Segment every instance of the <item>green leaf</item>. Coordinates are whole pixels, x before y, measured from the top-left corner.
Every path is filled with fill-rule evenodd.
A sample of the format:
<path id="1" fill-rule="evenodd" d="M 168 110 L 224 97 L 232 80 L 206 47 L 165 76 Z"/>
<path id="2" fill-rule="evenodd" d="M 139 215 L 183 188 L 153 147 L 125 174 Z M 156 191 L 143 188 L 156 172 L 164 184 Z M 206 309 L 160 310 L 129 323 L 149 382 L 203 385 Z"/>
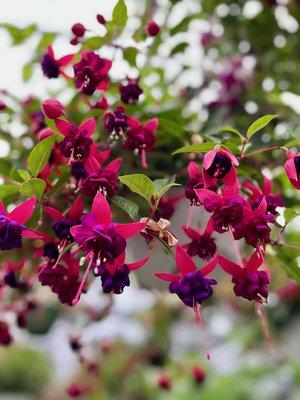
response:
<path id="1" fill-rule="evenodd" d="M 53 43 L 57 35 L 57 33 L 51 32 L 46 32 L 44 33 L 43 33 L 39 42 L 36 48 L 36 52 L 39 54 L 43 53 L 47 48 L 47 47 Z"/>
<path id="2" fill-rule="evenodd" d="M 120 196 L 115 196 L 112 201 L 115 204 L 131 217 L 134 221 L 138 215 L 139 209 L 138 205 L 130 200 L 127 199 Z"/>
<path id="3" fill-rule="evenodd" d="M 115 6 L 113 12 L 112 19 L 108 24 L 107 22 L 106 26 L 108 30 L 108 36 L 112 36 L 114 38 L 118 37 L 123 31 L 126 25 L 128 17 L 127 12 L 127 8 L 124 0 L 119 0 Z"/>
<path id="4" fill-rule="evenodd" d="M 245 139 L 241 133 L 236 129 L 231 127 L 225 126 L 227 127 L 221 127 L 220 131 L 223 132 L 229 132 L 239 136 L 242 141 Z"/>
<path id="5" fill-rule="evenodd" d="M 44 180 L 37 178 L 32 178 L 22 183 L 20 187 L 20 192 L 23 196 L 28 197 L 35 195 L 37 196 L 37 198 L 41 199 L 46 188 L 46 184 Z"/>
<path id="6" fill-rule="evenodd" d="M 105 42 L 105 41 L 104 37 L 96 36 L 86 39 L 83 43 L 83 48 L 85 49 L 96 50 L 100 48 Z"/>
<path id="7" fill-rule="evenodd" d="M 19 190 L 19 185 L 15 184 L 4 184 L 0 186 L 0 199 L 2 199 L 10 195 L 18 192 Z"/>
<path id="8" fill-rule="evenodd" d="M 28 180 L 31 176 L 28 171 L 21 169 L 17 170 L 18 173 L 23 180 Z"/>
<path id="9" fill-rule="evenodd" d="M 146 175 L 140 174 L 132 174 L 130 175 L 124 175 L 119 177 L 119 181 L 120 180 L 122 184 L 126 185 L 131 191 L 138 194 L 144 198 L 149 202 L 150 202 L 154 192 L 154 186 L 152 181 Z"/>
<path id="10" fill-rule="evenodd" d="M 33 71 L 33 67 L 31 62 L 24 65 L 22 71 L 22 77 L 24 82 L 26 82 L 32 77 Z"/>
<path id="11" fill-rule="evenodd" d="M 136 66 L 136 59 L 138 52 L 139 51 L 135 48 L 133 47 L 129 47 L 125 49 L 124 49 L 123 53 L 124 57 L 124 59 L 128 62 L 130 66 Z"/>
<path id="12" fill-rule="evenodd" d="M 188 43 L 184 42 L 178 44 L 171 50 L 170 55 L 171 56 L 175 55 L 175 54 L 184 52 L 184 50 L 188 47 Z"/>
<path id="13" fill-rule="evenodd" d="M 19 28 L 15 26 L 12 24 L 6 23 L 2 23 L 1 25 L 0 23 L 0 28 L 3 28 L 7 30 L 11 37 L 13 46 L 14 45 L 16 45 L 20 44 L 26 40 L 37 30 L 37 26 L 35 24 L 31 24 L 27 26 L 24 28 Z"/>
<path id="14" fill-rule="evenodd" d="M 247 138 L 249 139 L 257 132 L 263 128 L 267 125 L 274 119 L 278 117 L 277 115 L 266 115 L 262 117 L 253 122 L 250 126 L 247 131 Z"/>
<path id="15" fill-rule="evenodd" d="M 205 152 L 211 150 L 215 147 L 216 144 L 212 142 L 211 142 L 200 143 L 202 144 L 191 145 L 185 146 L 178 149 L 174 152 L 172 154 L 174 155 L 182 153 L 201 152 Z"/>
<path id="16" fill-rule="evenodd" d="M 154 181 L 153 182 L 154 188 L 154 192 L 153 197 L 157 199 L 159 199 L 172 187 L 176 186 L 180 186 L 179 184 L 175 183 L 175 177 L 170 177 L 172 178 L 168 178 L 158 179 Z"/>
<path id="17" fill-rule="evenodd" d="M 55 135 L 52 135 L 43 140 L 36 145 L 31 151 L 29 155 L 28 164 L 29 169 L 33 176 L 37 176 L 39 172 L 43 170 L 49 159 L 51 154 L 52 148 L 54 144 L 55 140 Z"/>
<path id="18" fill-rule="evenodd" d="M 294 209 L 288 208 L 284 211 L 284 213 L 285 225 L 289 224 L 294 218 L 300 215 L 300 213 L 297 213 Z"/>

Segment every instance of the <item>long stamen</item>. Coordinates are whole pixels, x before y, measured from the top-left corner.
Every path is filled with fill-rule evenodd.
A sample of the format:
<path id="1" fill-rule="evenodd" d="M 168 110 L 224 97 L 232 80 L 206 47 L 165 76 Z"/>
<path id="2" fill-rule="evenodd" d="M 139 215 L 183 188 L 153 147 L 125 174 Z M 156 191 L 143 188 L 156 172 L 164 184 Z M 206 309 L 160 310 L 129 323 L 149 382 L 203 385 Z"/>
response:
<path id="1" fill-rule="evenodd" d="M 270 351 L 273 347 L 273 344 L 272 339 L 270 333 L 269 327 L 265 312 L 264 311 L 260 302 L 258 301 L 255 302 L 256 312 L 259 318 L 262 328 L 265 340 L 267 345 Z"/>
<path id="2" fill-rule="evenodd" d="M 194 303 L 193 310 L 194 308 L 195 316 L 195 321 L 199 328 L 203 328 L 204 324 L 204 323 L 201 310 L 201 305 L 197 303 Z M 210 360 L 211 358 L 209 351 L 206 349 L 204 351 L 206 355 L 207 360 Z"/>
<path id="3" fill-rule="evenodd" d="M 84 285 L 86 281 L 91 268 L 93 263 L 93 255 L 90 255 L 90 260 L 86 270 L 84 274 L 77 292 L 76 295 L 72 301 L 72 306 L 75 306 L 78 302 L 80 298 Z"/>
<path id="4" fill-rule="evenodd" d="M 142 150 L 141 153 L 141 160 L 142 166 L 144 169 L 148 168 L 148 166 L 146 156 L 146 152 L 143 148 Z"/>

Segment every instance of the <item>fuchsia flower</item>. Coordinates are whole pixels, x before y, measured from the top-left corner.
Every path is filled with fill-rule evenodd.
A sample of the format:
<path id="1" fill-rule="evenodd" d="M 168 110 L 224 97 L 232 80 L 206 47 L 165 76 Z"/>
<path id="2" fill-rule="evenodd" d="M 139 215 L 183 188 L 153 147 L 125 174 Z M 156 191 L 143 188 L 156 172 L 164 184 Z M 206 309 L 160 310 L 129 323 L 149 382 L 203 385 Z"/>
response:
<path id="1" fill-rule="evenodd" d="M 160 26 L 153 20 L 149 22 L 146 28 L 146 30 L 149 36 L 155 37 L 160 31 Z"/>
<path id="2" fill-rule="evenodd" d="M 127 76 L 127 80 L 124 83 L 120 84 L 119 89 L 121 97 L 121 100 L 126 104 L 135 104 L 139 101 L 139 97 L 143 92 L 143 91 L 139 85 L 139 79 L 135 79 L 129 78 Z"/>
<path id="3" fill-rule="evenodd" d="M 246 200 L 238 194 L 236 190 L 229 187 L 226 187 L 222 192 L 222 194 L 217 194 L 209 190 L 205 189 L 196 189 L 195 192 L 199 200 L 204 207 L 206 211 L 212 213 L 211 217 L 213 224 L 213 230 L 219 233 L 223 233 L 231 229 L 235 229 L 242 222 L 244 214 L 244 207 L 247 206 Z"/>
<path id="4" fill-rule="evenodd" d="M 190 162 L 188 166 L 188 173 L 189 179 L 185 187 L 185 194 L 186 198 L 190 200 L 192 206 L 193 205 L 198 205 L 199 203 L 198 197 L 195 192 L 195 189 L 200 189 L 204 188 L 204 183 L 203 176 L 201 170 L 198 165 L 194 162 Z"/>
<path id="5" fill-rule="evenodd" d="M 80 250 L 84 252 L 86 259 L 89 259 L 89 263 L 82 280 L 76 296 L 73 301 L 74 306 L 79 300 L 82 289 L 92 266 L 96 267 L 108 263 L 114 265 L 114 260 L 123 253 L 127 245 L 126 240 L 136 235 L 145 227 L 145 223 L 136 223 L 120 224 L 112 222 L 111 211 L 108 203 L 105 197 L 98 191 L 93 202 L 91 212 L 83 216 L 80 225 L 71 227 L 71 233 L 79 247 Z"/>
<path id="6" fill-rule="evenodd" d="M 110 162 L 106 167 L 102 167 L 95 157 L 89 157 L 84 164 L 84 168 L 86 172 L 85 178 L 80 180 L 79 185 L 80 190 L 88 197 L 94 197 L 99 190 L 104 195 L 109 198 L 113 197 L 119 189 L 118 176 L 118 172 L 120 168 L 122 161 L 121 157 Z"/>
<path id="7" fill-rule="evenodd" d="M 217 148 L 206 153 L 204 157 L 202 166 L 203 176 L 206 188 L 217 185 L 216 184 L 219 179 L 225 184 L 229 186 L 234 186 L 238 187 L 237 173 L 235 167 L 239 165 L 237 158 L 233 154 L 226 150 Z"/>
<path id="8" fill-rule="evenodd" d="M 218 262 L 224 271 L 232 276 L 232 282 L 234 285 L 233 289 L 236 295 L 244 298 L 250 301 L 254 300 L 261 303 L 264 299 L 266 300 L 268 296 L 268 286 L 270 282 L 270 277 L 266 271 L 258 270 L 263 263 L 264 259 L 260 251 L 255 251 L 249 260 L 243 260 L 243 265 L 241 266 L 230 260 L 220 255 L 218 257 Z"/>
<path id="9" fill-rule="evenodd" d="M 92 95 L 96 89 L 101 90 L 107 90 L 109 81 L 108 74 L 109 70 L 111 69 L 112 63 L 110 60 L 101 57 L 93 52 L 85 52 L 87 51 L 83 52 L 82 51 L 81 60 L 73 66 L 75 78 L 75 86 L 83 93 L 87 95 Z"/>
<path id="10" fill-rule="evenodd" d="M 79 275 L 79 267 L 77 259 L 71 257 L 70 253 L 66 253 L 58 260 L 48 259 L 41 267 L 40 271 L 38 275 L 38 279 L 43 286 L 48 286 L 51 288 L 52 292 L 57 294 L 60 301 L 67 304 L 71 306 L 74 298 L 80 286 Z"/>
<path id="11" fill-rule="evenodd" d="M 211 286 L 218 283 L 213 279 L 205 278 L 209 273 L 213 271 L 217 264 L 218 258 L 216 257 L 211 261 L 203 266 L 200 270 L 197 270 L 196 266 L 192 258 L 178 245 L 176 247 L 176 261 L 179 274 L 157 272 L 156 276 L 163 280 L 171 282 L 168 290 L 172 293 L 176 293 L 184 304 L 191 307 L 197 307 L 197 304 L 201 304 L 204 300 L 208 298 L 213 294 L 213 290 Z"/>
<path id="12" fill-rule="evenodd" d="M 210 220 L 207 225 L 203 233 L 200 229 L 196 230 L 189 227 L 184 227 L 183 229 L 185 233 L 192 241 L 184 246 L 187 250 L 187 253 L 192 257 L 197 256 L 204 260 L 208 260 L 214 256 L 217 250 L 217 246 L 216 246 L 215 241 L 211 236 L 213 232 L 213 227 L 212 220 Z"/>
<path id="13" fill-rule="evenodd" d="M 62 241 L 61 248 L 63 248 L 68 242 L 73 241 L 73 238 L 70 231 L 71 227 L 79 224 L 83 212 L 84 206 L 81 196 L 79 196 L 73 203 L 71 207 L 65 214 L 65 215 L 58 210 L 52 207 L 48 206 L 44 206 L 44 211 L 56 221 L 52 227 L 56 237 Z"/>
<path id="14" fill-rule="evenodd" d="M 104 293 L 112 293 L 119 294 L 123 292 L 125 286 L 129 286 L 130 282 L 129 275 L 131 271 L 136 270 L 142 267 L 147 262 L 149 257 L 146 257 L 136 262 L 132 263 L 125 263 L 125 252 L 124 252 L 114 260 L 113 264 L 107 263 L 103 264 L 98 268 L 94 268 L 94 272 L 95 276 L 100 276 Z"/>
<path id="15" fill-rule="evenodd" d="M 125 108 L 121 106 L 118 106 L 114 112 L 107 112 L 105 115 L 105 126 L 106 132 L 110 134 L 110 139 L 112 140 L 116 140 L 124 137 L 124 135 L 128 129 L 129 125 L 128 124 L 128 118 L 125 114 Z"/>
<path id="16" fill-rule="evenodd" d="M 163 219 L 169 220 L 173 215 L 175 211 L 175 207 L 177 202 L 183 199 L 184 197 L 183 195 L 180 195 L 176 196 L 163 196 L 160 200 L 157 208 L 155 211 L 154 216 L 156 220 Z"/>
<path id="17" fill-rule="evenodd" d="M 137 119 L 133 118 L 128 118 L 129 129 L 126 134 L 126 138 L 123 147 L 127 149 L 131 150 L 140 155 L 143 168 L 147 168 L 146 153 L 151 152 L 157 139 L 155 134 L 157 130 L 158 126 L 158 122 L 157 118 L 153 118 L 144 124 L 141 124 Z"/>
<path id="18" fill-rule="evenodd" d="M 20 278 L 20 274 L 24 267 L 26 262 L 27 261 L 23 260 L 22 261 L 15 263 L 10 262 L 8 261 L 3 264 L 1 268 L 1 276 L 0 287 L 7 286 L 14 289 L 25 290 L 30 287 L 29 286 L 29 282 L 24 280 Z"/>
<path id="19" fill-rule="evenodd" d="M 288 177 L 291 183 L 296 189 L 300 190 L 300 152 L 296 153 L 292 151 L 288 150 L 286 153 L 288 159 L 285 164 L 285 170 Z"/>
<path id="20" fill-rule="evenodd" d="M 244 238 L 247 244 L 256 248 L 265 248 L 265 244 L 270 242 L 270 236 L 271 230 L 269 226 L 268 227 L 268 222 L 274 222 L 274 216 L 270 214 L 267 214 L 267 202 L 264 196 L 261 202 L 258 207 L 254 211 L 247 205 L 243 207 L 243 217 L 240 224 L 237 224 L 233 232 L 234 238 L 237 240 Z"/>
<path id="21" fill-rule="evenodd" d="M 282 197 L 278 194 L 272 194 L 272 181 L 264 176 L 262 190 L 251 182 L 250 181 L 244 182 L 242 186 L 247 189 L 252 193 L 248 201 L 253 209 L 255 210 L 261 202 L 264 196 L 266 200 L 267 204 L 267 212 L 275 216 L 279 215 L 276 210 L 277 207 L 283 207 L 284 205 Z"/>
<path id="22" fill-rule="evenodd" d="M 62 57 L 58 59 L 56 59 L 54 55 L 53 48 L 49 46 L 47 51 L 44 55 L 42 59 L 41 64 L 42 70 L 45 76 L 47 76 L 49 79 L 54 78 L 58 78 L 59 75 L 62 75 L 68 78 L 68 77 L 63 70 L 63 67 L 65 67 L 72 62 L 74 55 L 75 54 L 70 54 Z"/>
<path id="23" fill-rule="evenodd" d="M 64 138 L 59 145 L 62 155 L 69 159 L 69 164 L 76 160 L 82 160 L 88 157 L 90 153 L 90 148 L 93 142 L 91 137 L 95 131 L 96 127 L 96 122 L 93 118 L 89 118 L 89 119 L 83 122 L 79 127 L 67 121 L 59 119 L 55 120 L 56 127 L 64 136 Z"/>
<path id="24" fill-rule="evenodd" d="M 0 202 L 0 250 L 9 250 L 22 247 L 22 236 L 29 238 L 39 238 L 38 234 L 28 230 L 24 224 L 30 219 L 34 211 L 36 203 L 36 198 L 33 196 L 17 206 L 14 210 L 9 213 L 6 210 L 2 202 Z"/>
<path id="25" fill-rule="evenodd" d="M 10 332 L 8 324 L 5 322 L 0 320 L 0 345 L 4 346 L 8 346 L 12 343 L 13 339 Z"/>

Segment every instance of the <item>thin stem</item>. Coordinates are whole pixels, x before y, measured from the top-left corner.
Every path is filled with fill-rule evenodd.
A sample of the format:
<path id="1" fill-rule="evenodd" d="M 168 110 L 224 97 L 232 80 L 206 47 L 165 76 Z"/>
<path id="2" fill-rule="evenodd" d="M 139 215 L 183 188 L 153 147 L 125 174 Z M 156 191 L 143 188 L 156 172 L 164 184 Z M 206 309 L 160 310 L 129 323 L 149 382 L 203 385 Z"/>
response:
<path id="1" fill-rule="evenodd" d="M 240 158 L 244 158 L 253 156 L 254 155 L 270 151 L 275 150 L 283 149 L 281 145 L 275 145 L 277 146 L 273 146 L 258 150 L 245 154 L 241 154 Z"/>

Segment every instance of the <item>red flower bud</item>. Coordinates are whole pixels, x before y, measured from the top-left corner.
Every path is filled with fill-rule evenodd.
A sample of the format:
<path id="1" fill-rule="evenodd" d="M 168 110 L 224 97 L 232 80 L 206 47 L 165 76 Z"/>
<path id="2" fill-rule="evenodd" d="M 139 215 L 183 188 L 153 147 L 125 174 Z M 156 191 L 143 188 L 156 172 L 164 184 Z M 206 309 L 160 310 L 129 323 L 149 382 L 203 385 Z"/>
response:
<path id="1" fill-rule="evenodd" d="M 160 31 L 160 28 L 158 24 L 154 21 L 150 21 L 147 26 L 146 30 L 149 35 L 149 36 L 153 36 L 153 37 L 157 35 Z"/>
<path id="2" fill-rule="evenodd" d="M 205 375 L 206 376 L 204 371 L 201 367 L 196 365 L 192 368 L 191 372 L 195 380 L 195 383 L 199 385 L 203 383 L 205 379 Z"/>
<path id="3" fill-rule="evenodd" d="M 45 116 L 51 119 L 56 119 L 63 115 L 64 115 L 64 110 L 63 106 L 58 100 L 54 99 L 48 99 L 44 101 L 42 105 L 42 109 Z"/>
<path id="4" fill-rule="evenodd" d="M 71 29 L 73 33 L 76 37 L 80 37 L 84 36 L 86 29 L 83 24 L 79 23 L 75 23 L 72 27 Z"/>
<path id="5" fill-rule="evenodd" d="M 78 44 L 79 42 L 77 38 L 78 37 L 73 37 L 72 39 L 71 37 L 70 44 L 74 46 Z"/>
<path id="6" fill-rule="evenodd" d="M 6 104 L 2 101 L 0 99 L 0 111 L 1 111 L 5 110 L 6 106 Z"/>
<path id="7" fill-rule="evenodd" d="M 157 382 L 158 387 L 164 390 L 170 390 L 171 388 L 171 381 L 169 375 L 165 373 L 160 373 L 162 374 L 158 377 Z"/>
<path id="8" fill-rule="evenodd" d="M 102 16 L 104 15 L 99 14 L 98 13 L 96 17 L 97 19 L 97 20 L 100 24 L 105 25 L 106 23 L 106 21 L 104 17 Z"/>

